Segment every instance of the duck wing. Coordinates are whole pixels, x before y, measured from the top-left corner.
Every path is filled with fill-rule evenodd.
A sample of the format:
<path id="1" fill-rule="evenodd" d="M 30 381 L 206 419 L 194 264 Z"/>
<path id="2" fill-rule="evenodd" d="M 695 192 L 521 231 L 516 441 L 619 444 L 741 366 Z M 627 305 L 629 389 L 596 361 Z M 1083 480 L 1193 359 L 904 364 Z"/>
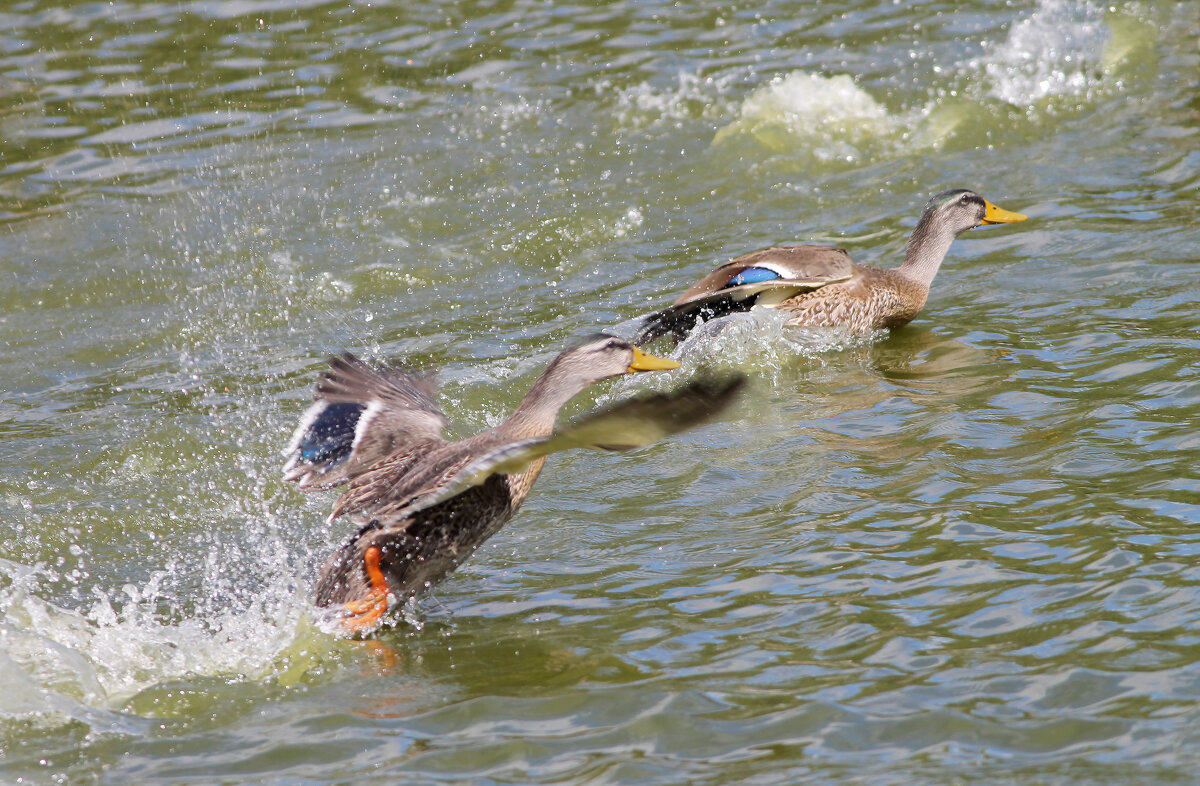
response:
<path id="1" fill-rule="evenodd" d="M 678 339 L 684 338 L 697 322 L 740 311 L 747 311 L 755 305 L 774 305 L 795 295 L 848 279 L 853 275 L 853 263 L 845 249 L 829 246 L 802 245 L 770 248 L 746 254 L 721 265 L 682 294 L 671 306 L 644 316 L 634 343 L 646 343 L 664 335 L 672 334 Z"/>
<path id="2" fill-rule="evenodd" d="M 450 443 L 418 443 L 416 449 L 399 452 L 369 467 L 352 478 L 348 488 L 336 502 L 329 518 L 330 522 L 343 515 L 363 522 L 376 521 L 378 526 L 395 526 L 415 512 L 429 506 L 420 503 L 431 495 L 436 494 L 481 452 L 481 444 L 486 446 L 490 432 L 469 439 Z M 438 501 L 448 498 L 440 495 Z"/>
<path id="3" fill-rule="evenodd" d="M 433 401 L 435 386 L 430 378 L 397 368 L 375 368 L 349 353 L 329 359 L 329 367 L 318 380 L 313 404 L 302 416 L 293 437 L 283 454 L 287 459 L 283 472 L 285 480 L 296 482 L 301 490 L 325 489 L 341 484 L 365 471 L 380 460 L 396 454 L 411 454 L 443 443 L 441 432 L 447 420 Z"/>
<path id="4" fill-rule="evenodd" d="M 744 375 L 721 380 L 696 380 L 676 391 L 645 395 L 623 400 L 589 414 L 569 426 L 550 435 L 502 442 L 479 454 L 455 472 L 446 475 L 440 485 L 413 499 L 396 513 L 409 516 L 483 483 L 492 475 L 517 473 L 536 460 L 555 452 L 577 448 L 623 451 L 647 445 L 697 425 L 712 417 L 729 405 L 746 383 Z"/>

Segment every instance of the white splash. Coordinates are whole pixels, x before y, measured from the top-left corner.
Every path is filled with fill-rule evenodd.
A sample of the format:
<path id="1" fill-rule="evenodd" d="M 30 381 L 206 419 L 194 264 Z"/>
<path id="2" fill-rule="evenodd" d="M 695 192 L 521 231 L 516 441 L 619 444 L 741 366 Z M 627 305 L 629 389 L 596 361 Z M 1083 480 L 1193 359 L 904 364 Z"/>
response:
<path id="1" fill-rule="evenodd" d="M 218 548 L 197 557 L 202 564 L 201 589 L 194 604 L 180 600 L 188 593 L 177 586 L 183 565 L 174 557 L 142 585 L 127 584 L 109 591 L 92 587 L 92 603 L 71 609 L 43 598 L 41 588 L 64 578 L 51 568 L 0 561 L 0 676 L 11 688 L 0 701 L 0 718 L 26 717 L 52 724 L 68 718 L 82 719 L 102 730 L 125 722 L 121 706 L 141 690 L 178 678 L 219 675 L 235 679 L 275 677 L 292 655 L 307 656 L 297 650 L 298 642 L 315 631 L 306 621 L 312 605 L 296 576 L 301 572 L 288 558 L 279 559 L 285 544 L 259 531 L 257 540 L 238 557 Z M 245 586 L 246 565 L 261 572 L 259 587 Z"/>
<path id="2" fill-rule="evenodd" d="M 820 361 L 823 355 L 868 343 L 873 336 L 856 333 L 841 327 L 799 327 L 785 325 L 791 315 L 789 311 L 756 305 L 750 311 L 732 314 L 706 322 L 693 330 L 671 356 L 690 365 L 720 363 L 718 357 L 729 356 L 742 358 L 739 365 L 745 368 L 748 361 L 755 366 L 775 371 L 785 368 L 799 359 Z"/>
<path id="3" fill-rule="evenodd" d="M 775 79 L 746 98 L 740 108 L 738 119 L 718 131 L 714 140 L 715 145 L 737 135 L 748 135 L 769 149 L 779 152 L 808 153 L 822 160 L 857 161 L 881 140 L 895 138 L 903 133 L 903 123 L 845 74 L 828 77 L 796 71 Z"/>
<path id="4" fill-rule="evenodd" d="M 840 327 L 824 328 L 786 326 L 790 313 L 769 307 L 756 306 L 746 312 L 737 312 L 701 323 L 668 353 L 667 344 L 651 344 L 651 352 L 680 361 L 687 370 L 720 375 L 731 373 L 747 373 L 779 382 L 798 364 L 824 364 L 826 355 L 851 348 L 869 345 L 884 333 L 855 333 Z M 641 390 L 668 390 L 678 387 L 680 380 L 677 374 L 623 376 L 613 386 L 610 393 L 600 397 L 600 401 L 616 400 Z M 638 317 L 605 330 L 610 333 L 630 337 L 640 329 L 643 317 Z"/>
<path id="5" fill-rule="evenodd" d="M 724 98 L 731 80 L 727 77 L 702 76 L 680 71 L 675 85 L 660 87 L 645 82 L 616 90 L 616 117 L 621 126 L 631 128 L 640 128 L 663 123 L 678 125 L 681 121 L 693 118 L 718 117 L 729 109 Z M 596 91 L 601 93 L 612 89 L 612 84 L 606 81 L 596 85 Z"/>
<path id="6" fill-rule="evenodd" d="M 1103 11 L 1091 3 L 1066 0 L 1043 0 L 1029 17 L 1013 24 L 1005 41 L 988 54 L 982 62 L 988 85 L 988 95 L 1015 106 L 1029 107 L 1049 97 L 1086 95 L 1101 84 L 1104 68 L 1104 53 L 1112 34 L 1103 17 Z"/>

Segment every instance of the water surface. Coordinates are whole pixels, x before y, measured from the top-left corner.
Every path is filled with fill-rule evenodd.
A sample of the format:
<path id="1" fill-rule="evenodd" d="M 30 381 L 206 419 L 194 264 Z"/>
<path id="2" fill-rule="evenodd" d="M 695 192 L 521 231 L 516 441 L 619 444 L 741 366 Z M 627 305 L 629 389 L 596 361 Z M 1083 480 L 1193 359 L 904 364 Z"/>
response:
<path id="1" fill-rule="evenodd" d="M 516 782 L 520 783 L 1075 782 L 1191 781 L 1200 763 L 1200 536 L 1197 329 L 1199 7 L 1192 1 L 1093 2 L 571 3 L 241 1 L 69 3 L 29 0 L 0 10 L 0 563 L 0 781 L 18 783 Z M 930 193 L 966 186 L 1031 220 L 972 232 L 955 243 L 922 315 L 905 329 L 864 339 L 750 319 L 675 350 L 687 365 L 747 372 L 752 392 L 714 424 L 629 455 L 556 455 L 517 519 L 372 643 L 337 639 L 315 625 L 310 600 L 317 564 L 348 532 L 324 521 L 331 495 L 302 496 L 279 479 L 280 455 L 326 355 L 345 349 L 440 371 L 441 401 L 457 437 L 497 424 L 569 339 L 661 306 L 723 258 L 778 242 L 836 241 L 861 261 L 892 266 Z M 680 378 L 648 375 L 596 387 L 565 413 Z"/>

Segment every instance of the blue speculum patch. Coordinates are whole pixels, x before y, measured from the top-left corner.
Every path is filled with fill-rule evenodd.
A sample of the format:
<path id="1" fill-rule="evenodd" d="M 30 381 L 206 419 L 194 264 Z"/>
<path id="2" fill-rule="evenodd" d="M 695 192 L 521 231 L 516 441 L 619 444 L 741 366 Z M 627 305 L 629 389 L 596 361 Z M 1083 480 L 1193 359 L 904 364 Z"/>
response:
<path id="1" fill-rule="evenodd" d="M 731 279 L 726 287 L 740 286 L 739 285 L 762 282 L 780 278 L 780 275 L 776 272 L 765 268 L 755 267 L 751 267 L 745 269 Z"/>
<path id="2" fill-rule="evenodd" d="M 332 467 L 348 458 L 353 443 L 357 422 L 367 406 L 353 403 L 337 403 L 327 405 L 308 428 L 300 444 L 300 454 L 302 459 L 313 464 L 329 463 Z"/>

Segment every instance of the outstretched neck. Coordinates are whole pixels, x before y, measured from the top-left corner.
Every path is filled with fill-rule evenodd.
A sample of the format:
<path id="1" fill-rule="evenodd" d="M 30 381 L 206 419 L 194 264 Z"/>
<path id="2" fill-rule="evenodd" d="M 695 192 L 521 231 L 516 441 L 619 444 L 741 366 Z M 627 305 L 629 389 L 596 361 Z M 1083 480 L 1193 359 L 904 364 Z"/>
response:
<path id="1" fill-rule="evenodd" d="M 956 237 L 956 233 L 948 229 L 935 227 L 931 214 L 926 213 L 921 218 L 907 242 L 905 262 L 897 269 L 900 274 L 928 290 L 946 255 Z"/>
<path id="2" fill-rule="evenodd" d="M 544 436 L 552 432 L 559 412 L 572 398 L 586 388 L 591 380 L 578 380 L 567 374 L 562 374 L 556 362 L 548 368 L 534 384 L 511 415 L 507 418 L 502 427 L 520 437 Z"/>

